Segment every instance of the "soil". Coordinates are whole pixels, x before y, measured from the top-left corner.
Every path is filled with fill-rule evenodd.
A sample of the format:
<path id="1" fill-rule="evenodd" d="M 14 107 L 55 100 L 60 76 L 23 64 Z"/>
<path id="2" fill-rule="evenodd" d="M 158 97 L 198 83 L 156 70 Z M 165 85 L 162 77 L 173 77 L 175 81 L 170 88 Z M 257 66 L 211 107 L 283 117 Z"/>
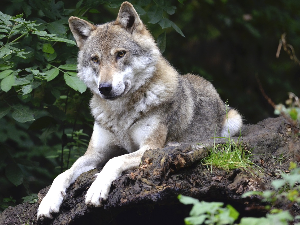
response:
<path id="1" fill-rule="evenodd" d="M 100 208 L 87 207 L 84 202 L 84 195 L 94 179 L 94 174 L 102 169 L 95 169 L 81 175 L 69 188 L 59 212 L 51 219 L 36 221 L 36 214 L 39 203 L 50 187 L 43 188 L 39 193 L 39 202 L 32 204 L 26 203 L 7 208 L 0 216 L 0 224 L 6 225 L 19 224 L 90 224 L 109 224 L 113 225 L 140 224 L 146 225 L 155 224 L 173 225 L 184 224 L 183 219 L 188 216 L 191 206 L 179 203 L 177 196 L 181 194 L 194 197 L 200 200 L 224 202 L 225 205 L 230 204 L 239 211 L 241 217 L 248 216 L 260 217 L 266 214 L 264 204 L 257 197 L 241 198 L 242 194 L 248 191 L 272 189 L 271 181 L 280 178 L 280 171 L 288 173 L 290 162 L 300 162 L 300 148 L 299 129 L 292 125 L 282 117 L 269 118 L 254 125 L 245 125 L 240 136 L 233 139 L 241 144 L 253 154 L 253 161 L 260 169 L 254 172 L 238 169 L 227 171 L 215 168 L 211 169 L 201 164 L 201 160 L 208 154 L 208 148 L 216 142 L 223 143 L 224 139 L 207 140 L 200 143 L 173 143 L 162 149 L 150 150 L 145 153 L 139 168 L 123 172 L 122 176 L 113 182 L 108 199 Z M 295 205 L 281 204 L 281 208 L 290 210 L 292 214 L 299 215 L 300 209 Z"/>

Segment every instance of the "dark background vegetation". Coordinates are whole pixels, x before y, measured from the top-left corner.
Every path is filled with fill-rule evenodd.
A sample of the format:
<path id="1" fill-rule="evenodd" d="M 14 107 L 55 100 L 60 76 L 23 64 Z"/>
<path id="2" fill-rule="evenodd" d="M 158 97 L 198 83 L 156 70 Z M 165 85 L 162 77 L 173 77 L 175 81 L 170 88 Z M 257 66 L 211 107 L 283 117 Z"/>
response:
<path id="1" fill-rule="evenodd" d="M 300 68 L 285 51 L 281 51 L 279 58 L 275 56 L 281 35 L 285 32 L 288 43 L 294 47 L 296 54 L 300 55 L 300 0 L 267 0 L 253 1 L 221 0 L 149 1 L 132 1 L 144 22 L 158 41 L 165 57 L 182 74 L 188 73 L 199 74 L 213 83 L 224 101 L 228 100 L 229 105 L 238 109 L 244 117 L 246 123 L 255 123 L 267 117 L 274 116 L 274 110 L 260 92 L 256 77 L 260 80 L 265 91 L 275 103 L 283 103 L 288 97 L 288 92 L 292 92 L 299 96 Z M 15 85 L 7 92 L 0 90 L 0 211 L 6 207 L 23 201 L 22 197 L 30 196 L 51 183 L 54 177 L 71 166 L 75 159 L 84 152 L 92 130 L 93 120 L 89 112 L 88 103 L 91 96 L 88 90 L 82 94 L 67 85 L 61 70 L 57 77 L 51 81 L 39 80 L 35 75 L 30 82 L 34 88 L 29 94 L 19 90 L 21 86 Z M 95 23 L 104 23 L 115 19 L 121 1 L 95 1 L 85 0 L 77 1 L 3 0 L 1 4 L 1 12 L 13 16 L 23 13 L 23 18 L 41 24 L 40 29 L 64 38 L 72 39 L 67 23 L 68 16 L 80 16 Z M 22 78 L 30 75 L 30 71 L 25 72 L 25 68 L 36 69 L 42 73 L 50 69 L 47 63 L 57 67 L 63 64 L 76 64 L 77 47 L 66 43 L 50 42 L 57 55 L 55 59 L 49 59 L 46 50 L 42 50 L 41 44 L 49 43 L 38 38 L 27 35 L 18 46 L 32 52 L 26 58 L 18 60 L 12 56 L 11 61 L 15 61 L 12 70 L 22 69 L 15 77 Z M 27 112 L 32 112 L 33 118 L 26 121 L 18 121 L 13 114 L 21 106 L 26 108 Z M 185 36 L 181 35 L 176 25 L 180 28 Z M 7 113 L 1 114 L 8 107 Z M 32 84 L 39 82 L 37 87 Z M 173 26 L 170 21 L 177 24 Z M 164 20 L 165 24 L 160 23 Z"/>

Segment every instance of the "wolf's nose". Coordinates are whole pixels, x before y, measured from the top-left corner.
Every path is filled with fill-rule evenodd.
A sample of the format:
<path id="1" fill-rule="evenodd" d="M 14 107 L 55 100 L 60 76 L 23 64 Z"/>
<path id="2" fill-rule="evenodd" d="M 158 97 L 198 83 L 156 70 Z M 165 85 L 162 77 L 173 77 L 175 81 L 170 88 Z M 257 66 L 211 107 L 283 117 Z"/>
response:
<path id="1" fill-rule="evenodd" d="M 109 83 L 101 83 L 99 86 L 99 90 L 102 95 L 107 96 L 109 95 L 112 89 L 112 85 Z"/>

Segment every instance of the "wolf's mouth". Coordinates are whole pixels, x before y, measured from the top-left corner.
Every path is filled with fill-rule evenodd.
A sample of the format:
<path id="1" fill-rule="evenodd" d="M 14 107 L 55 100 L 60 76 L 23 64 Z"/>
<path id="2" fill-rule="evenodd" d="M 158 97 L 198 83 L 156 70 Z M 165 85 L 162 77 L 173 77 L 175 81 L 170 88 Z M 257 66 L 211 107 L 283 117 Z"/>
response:
<path id="1" fill-rule="evenodd" d="M 122 93 L 118 95 L 102 95 L 102 98 L 108 100 L 114 100 L 123 96 L 124 95 L 130 90 L 131 86 L 131 82 L 129 81 L 125 81 L 124 83 L 125 87 L 123 93 Z"/>
<path id="2" fill-rule="evenodd" d="M 124 91 L 122 95 L 126 94 L 130 89 L 131 87 L 131 82 L 129 80 L 125 80 L 127 81 L 124 81 L 124 85 L 125 85 Z"/>
<path id="3" fill-rule="evenodd" d="M 104 99 L 109 100 L 114 100 L 120 97 L 121 96 L 103 96 Z"/>

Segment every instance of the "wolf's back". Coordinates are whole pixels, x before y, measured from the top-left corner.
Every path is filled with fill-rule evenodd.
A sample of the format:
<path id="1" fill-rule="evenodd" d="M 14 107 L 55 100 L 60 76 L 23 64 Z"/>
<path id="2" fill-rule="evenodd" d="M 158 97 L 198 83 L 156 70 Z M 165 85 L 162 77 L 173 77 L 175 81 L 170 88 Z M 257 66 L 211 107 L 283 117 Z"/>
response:
<path id="1" fill-rule="evenodd" d="M 178 87 L 173 100 L 167 114 L 168 114 L 167 123 L 169 126 L 169 131 L 167 141 L 175 141 L 177 142 L 182 141 L 186 142 L 189 141 L 193 142 L 213 137 L 219 137 L 226 114 L 226 108 L 224 102 L 221 100 L 219 95 L 211 83 L 203 78 L 195 75 L 188 74 L 183 76 L 178 76 Z"/>

